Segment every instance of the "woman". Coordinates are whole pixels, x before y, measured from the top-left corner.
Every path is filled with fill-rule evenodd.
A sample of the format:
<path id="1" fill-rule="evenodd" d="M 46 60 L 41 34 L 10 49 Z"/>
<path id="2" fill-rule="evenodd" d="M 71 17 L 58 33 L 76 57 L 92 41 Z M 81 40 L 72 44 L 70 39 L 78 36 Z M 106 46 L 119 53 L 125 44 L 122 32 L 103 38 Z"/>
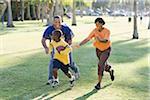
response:
<path id="1" fill-rule="evenodd" d="M 110 55 L 111 49 L 110 35 L 110 31 L 106 28 L 102 26 L 106 23 L 105 22 L 102 18 L 97 18 L 95 21 L 96 26 L 87 38 L 86 38 L 80 43 L 79 43 L 78 47 L 82 46 L 83 45 L 93 38 L 95 38 L 95 42 L 94 40 L 93 44 L 96 49 L 96 54 L 99 60 L 98 65 L 98 82 L 96 86 L 95 87 L 98 91 L 101 87 L 101 82 L 103 74 L 104 71 L 109 72 L 112 82 L 114 79 L 114 70 L 111 70 L 111 66 L 109 65 L 108 65 L 107 61 Z"/>

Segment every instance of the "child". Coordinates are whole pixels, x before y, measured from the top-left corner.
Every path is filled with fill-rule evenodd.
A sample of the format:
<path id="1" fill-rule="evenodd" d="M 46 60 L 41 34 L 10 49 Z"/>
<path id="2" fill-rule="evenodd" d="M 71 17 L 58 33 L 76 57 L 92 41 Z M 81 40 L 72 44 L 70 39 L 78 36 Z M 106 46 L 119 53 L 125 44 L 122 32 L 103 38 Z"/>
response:
<path id="1" fill-rule="evenodd" d="M 72 50 L 68 43 L 67 43 L 62 39 L 61 38 L 62 31 L 60 30 L 54 30 L 52 34 L 52 41 L 50 42 L 49 49 L 50 54 L 53 48 L 54 50 L 55 54 L 54 52 L 53 68 L 53 75 L 54 77 L 52 85 L 54 87 L 58 85 L 59 85 L 58 78 L 57 79 L 58 74 L 57 73 L 58 69 L 61 69 L 68 78 L 70 78 L 70 86 L 72 87 L 74 84 L 75 78 L 71 73 L 69 70 L 70 59 L 69 58 L 69 54 L 71 51 Z"/>

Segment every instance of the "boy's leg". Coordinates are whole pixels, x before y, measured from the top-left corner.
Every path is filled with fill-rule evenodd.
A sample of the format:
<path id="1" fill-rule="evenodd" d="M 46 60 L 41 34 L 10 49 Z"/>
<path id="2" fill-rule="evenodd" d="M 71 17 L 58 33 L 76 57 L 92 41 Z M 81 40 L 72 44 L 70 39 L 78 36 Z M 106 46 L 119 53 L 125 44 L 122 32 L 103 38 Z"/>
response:
<path id="1" fill-rule="evenodd" d="M 54 79 L 53 80 L 52 87 L 58 86 L 59 85 L 58 76 L 57 78 L 58 74 L 57 72 L 58 70 L 59 69 L 55 68 L 53 70 Z"/>
<path id="2" fill-rule="evenodd" d="M 53 62 L 53 73 L 54 79 L 53 80 L 52 87 L 54 87 L 58 85 L 59 85 L 58 74 L 58 70 L 60 67 L 61 66 L 58 60 L 54 59 Z"/>
<path id="3" fill-rule="evenodd" d="M 64 73 L 70 80 L 70 86 L 73 87 L 74 85 L 75 78 L 69 70 L 69 65 L 63 65 L 61 68 L 61 69 Z"/>
<path id="4" fill-rule="evenodd" d="M 57 74 L 58 69 L 56 67 L 55 69 L 54 67 L 53 72 L 54 79 L 57 79 L 58 73 Z"/>
<path id="5" fill-rule="evenodd" d="M 72 69 L 75 74 L 75 78 L 78 79 L 80 76 L 79 68 L 75 63 L 74 61 L 73 63 L 73 58 L 72 53 L 73 52 L 69 53 L 70 63 L 70 65 L 71 71 Z"/>

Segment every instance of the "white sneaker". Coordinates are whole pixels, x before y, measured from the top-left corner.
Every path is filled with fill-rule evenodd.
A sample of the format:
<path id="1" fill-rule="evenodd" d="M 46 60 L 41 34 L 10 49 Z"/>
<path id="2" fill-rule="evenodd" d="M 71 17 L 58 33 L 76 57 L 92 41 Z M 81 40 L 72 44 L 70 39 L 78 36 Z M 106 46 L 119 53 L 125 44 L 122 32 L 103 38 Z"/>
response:
<path id="1" fill-rule="evenodd" d="M 49 80 L 48 81 L 46 84 L 47 85 L 51 85 L 53 83 L 53 79 Z"/>
<path id="2" fill-rule="evenodd" d="M 59 81 L 55 81 L 57 80 L 53 81 L 52 85 L 51 85 L 53 88 L 59 85 Z"/>
<path id="3" fill-rule="evenodd" d="M 69 80 L 70 84 L 70 87 L 73 87 L 75 82 L 75 77 L 73 75 L 70 81 Z"/>

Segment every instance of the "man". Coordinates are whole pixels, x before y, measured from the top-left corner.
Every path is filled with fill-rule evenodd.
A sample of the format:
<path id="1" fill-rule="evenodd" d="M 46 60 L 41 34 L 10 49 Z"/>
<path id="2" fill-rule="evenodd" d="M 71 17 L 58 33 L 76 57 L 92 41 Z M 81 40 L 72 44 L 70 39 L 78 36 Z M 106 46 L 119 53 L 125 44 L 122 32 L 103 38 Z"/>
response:
<path id="1" fill-rule="evenodd" d="M 45 50 L 45 53 L 48 54 L 49 52 L 48 45 L 47 47 L 46 40 L 52 41 L 51 40 L 51 36 L 53 31 L 57 29 L 60 29 L 63 33 L 64 39 L 70 46 L 72 43 L 72 39 L 74 35 L 72 31 L 67 25 L 63 25 L 62 22 L 61 17 L 59 16 L 54 16 L 54 20 L 52 25 L 48 26 L 48 27 L 45 31 L 44 33 L 41 41 L 43 46 Z M 51 84 L 53 81 L 52 68 L 53 70 L 53 64 L 54 50 L 53 50 L 51 54 L 51 60 L 50 58 L 49 68 L 48 81 L 47 85 Z M 72 57 L 72 53 L 69 54 L 70 60 L 70 68 L 74 71 L 76 79 L 80 78 L 79 77 L 79 69 L 73 61 Z"/>

